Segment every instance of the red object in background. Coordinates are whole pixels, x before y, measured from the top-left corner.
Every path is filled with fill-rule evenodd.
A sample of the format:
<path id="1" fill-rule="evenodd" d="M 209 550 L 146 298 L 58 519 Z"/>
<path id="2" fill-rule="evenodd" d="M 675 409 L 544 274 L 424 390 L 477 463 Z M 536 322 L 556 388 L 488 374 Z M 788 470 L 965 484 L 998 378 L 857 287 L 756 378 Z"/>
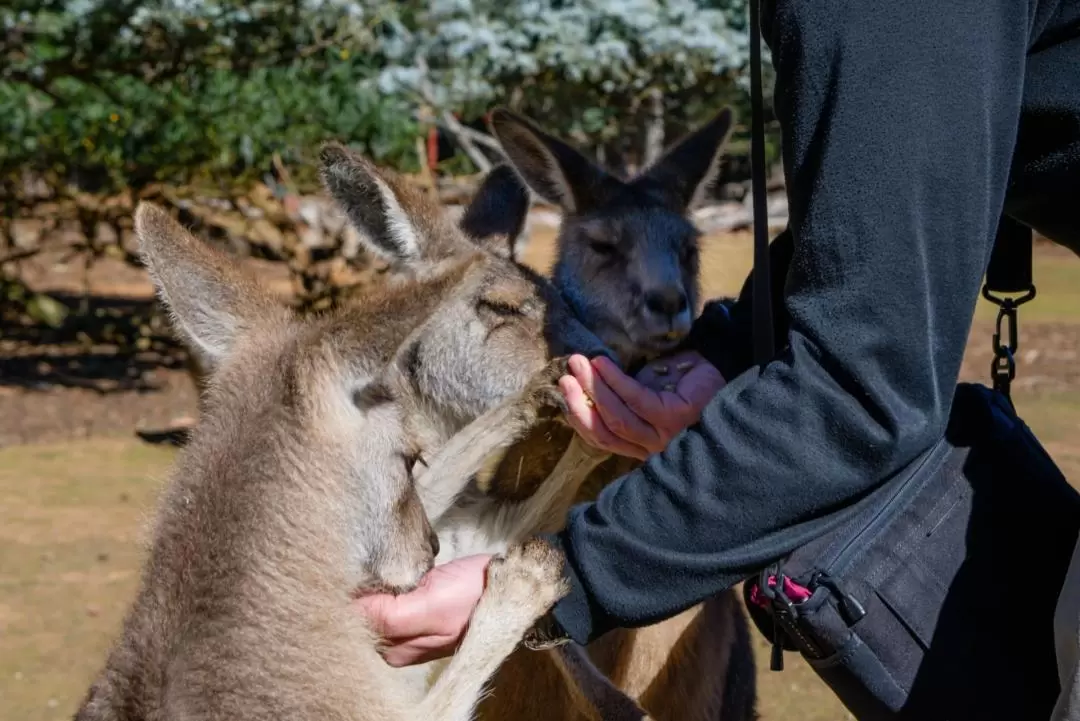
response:
<path id="1" fill-rule="evenodd" d="M 429 130 L 427 140 L 427 160 L 429 169 L 434 173 L 438 160 L 438 135 L 436 127 L 433 125 Z"/>

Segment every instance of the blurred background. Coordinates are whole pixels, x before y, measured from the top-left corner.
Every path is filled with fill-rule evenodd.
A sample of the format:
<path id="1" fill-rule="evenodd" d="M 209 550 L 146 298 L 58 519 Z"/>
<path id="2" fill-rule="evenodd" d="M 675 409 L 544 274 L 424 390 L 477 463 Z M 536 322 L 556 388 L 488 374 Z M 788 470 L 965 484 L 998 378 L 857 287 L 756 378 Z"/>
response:
<path id="1" fill-rule="evenodd" d="M 456 214 L 501 152 L 486 131 L 485 117 L 498 104 L 526 114 L 616 171 L 630 173 L 726 104 L 736 108 L 738 120 L 715 192 L 693 215 L 703 232 L 706 297 L 737 293 L 750 267 L 748 41 L 744 0 L 537 0 L 393 2 L 321 0 L 8 0 L 0 10 L 0 501 L 0 721 L 68 719 L 105 656 L 136 584 L 146 521 L 174 455 L 197 418 L 198 371 L 171 337 L 136 258 L 131 213 L 140 198 L 162 203 L 202 236 L 240 254 L 289 301 L 305 312 L 329 307 L 384 272 L 319 192 L 312 162 L 320 142 L 334 137 L 404 174 Z M 1020 311 L 1022 338 L 1015 394 L 1021 410 L 1070 478 L 1080 477 L 1080 261 L 1040 241 L 1035 272 L 1040 297 Z M 850 718 L 796 658 L 783 674 L 769 673 L 765 642 L 758 638 L 762 718 L 842 719 Z M 525 230 L 525 260 L 543 272 L 549 267 L 559 217 L 554 209 L 536 203 Z M 980 300 L 964 378 L 987 379 L 994 309 Z M 769 224 L 776 231 L 787 222 L 777 128 L 768 117 Z"/>

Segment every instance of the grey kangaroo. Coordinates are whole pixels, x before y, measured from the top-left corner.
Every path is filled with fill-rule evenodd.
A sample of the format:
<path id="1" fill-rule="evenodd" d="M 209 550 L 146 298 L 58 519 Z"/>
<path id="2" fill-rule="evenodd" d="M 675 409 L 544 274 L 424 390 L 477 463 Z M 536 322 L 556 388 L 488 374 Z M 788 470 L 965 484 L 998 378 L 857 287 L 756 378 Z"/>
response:
<path id="1" fill-rule="evenodd" d="M 414 388 L 423 405 L 411 416 L 426 423 L 416 469 L 418 488 L 441 543 L 440 560 L 502 548 L 531 534 L 560 527 L 570 503 L 584 491 L 586 497 L 629 466 L 586 447 L 554 416 L 526 431 L 505 422 L 508 411 L 498 406 L 527 380 L 519 372 L 540 359 L 572 351 L 612 352 L 630 368 L 676 347 L 689 328 L 698 304 L 698 234 L 685 213 L 712 180 L 732 121 L 728 110 L 672 148 L 657 164 L 630 180 L 616 178 L 523 118 L 501 110 L 493 115 L 493 127 L 516 171 L 535 191 L 560 205 L 565 212 L 552 288 L 512 261 L 528 203 L 521 184 L 500 167 L 484 181 L 488 196 L 474 203 L 461 222 L 468 235 L 486 238 L 489 253 L 477 282 L 492 288 L 477 306 L 443 305 L 411 345 Z M 607 676 L 659 718 L 752 718 L 754 694 L 753 663 L 745 621 L 734 593 L 728 593 L 666 622 L 645 628 L 617 632 L 590 646 L 591 656 Z M 566 683 L 566 666 L 583 669 L 578 649 L 565 648 L 553 654 L 517 652 L 498 674 L 494 691 L 481 706 L 482 716 L 493 718 L 590 718 Z M 323 178 L 335 199 L 380 252 L 400 266 L 408 280 L 430 274 L 440 261 L 413 253 L 411 244 L 384 238 L 364 212 L 371 198 L 355 159 L 347 154 L 324 155 Z M 478 483 L 467 488 L 432 481 L 427 470 L 454 467 L 457 479 L 475 471 Z M 408 672 L 425 678 L 439 663 Z M 405 211 L 402 229 L 418 222 Z M 510 331 L 529 330 L 532 330 L 509 341 Z M 488 453 L 497 444 L 504 452 Z M 596 343 L 583 326 L 600 338 Z"/>
<path id="2" fill-rule="evenodd" d="M 142 582 L 114 648 L 75 717 L 80 721 L 163 719 L 292 719 L 470 718 L 489 678 L 535 620 L 565 592 L 559 555 L 537 540 L 511 544 L 490 565 L 489 584 L 458 653 L 430 689 L 419 689 L 377 656 L 378 639 L 348 600 L 364 590 L 407 591 L 432 565 L 441 545 L 429 522 L 422 490 L 464 488 L 471 479 L 470 459 L 487 457 L 563 407 L 554 383 L 565 367 L 556 350 L 606 351 L 568 312 L 548 282 L 505 259 L 506 234 L 472 235 L 450 224 L 424 195 L 336 144 L 322 152 L 324 177 L 353 220 L 381 248 L 392 248 L 411 272 L 402 282 L 370 288 L 347 307 L 319 316 L 300 317 L 275 299 L 237 262 L 193 237 L 159 208 L 143 203 L 135 214 L 142 255 L 177 332 L 210 373 L 199 427 L 183 452 L 161 502 Z M 515 361 L 506 371 L 443 380 L 448 338 L 478 341 L 455 345 L 453 360 L 502 356 Z M 455 428 L 480 440 L 450 462 L 427 468 L 421 460 L 433 437 L 450 439 Z M 495 175 L 469 211 L 467 227 L 496 227 L 491 193 L 501 185 Z M 498 433 L 490 433 L 492 413 L 498 418 Z"/>
<path id="3" fill-rule="evenodd" d="M 492 114 L 491 128 L 518 175 L 536 194 L 563 210 L 552 281 L 576 317 L 614 351 L 630 372 L 681 343 L 699 306 L 699 233 L 687 218 L 687 211 L 697 202 L 715 177 L 732 118 L 727 109 L 668 150 L 661 159 L 632 178 L 620 178 L 596 165 L 567 143 L 547 133 L 527 119 L 502 109 Z M 756 717 L 756 674 L 746 619 L 735 591 L 729 591 L 665 622 L 643 628 L 617 630 L 589 645 L 588 654 L 598 668 L 656 719 L 720 719 L 745 721 Z M 551 661 L 554 656 L 518 651 L 497 673 L 494 693 L 481 704 L 481 718 L 591 718 Z M 565 426 L 547 420 L 485 468 L 478 480 L 480 488 L 505 505 L 544 490 L 544 480 L 582 445 Z M 636 466 L 635 460 L 593 456 L 585 484 L 576 479 L 577 501 L 594 498 L 603 485 Z M 549 531 L 561 527 L 569 503 L 561 503 L 541 530 Z M 679 370 L 654 364 L 654 370 L 675 380 Z"/>

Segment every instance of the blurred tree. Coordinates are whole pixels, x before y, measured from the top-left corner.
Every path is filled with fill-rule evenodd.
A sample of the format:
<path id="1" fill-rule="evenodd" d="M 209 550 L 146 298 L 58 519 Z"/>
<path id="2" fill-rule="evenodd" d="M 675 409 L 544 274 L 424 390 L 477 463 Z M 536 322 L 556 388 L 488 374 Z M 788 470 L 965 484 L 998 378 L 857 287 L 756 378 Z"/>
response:
<path id="1" fill-rule="evenodd" d="M 356 143 L 380 160 L 396 165 L 415 165 L 415 126 L 403 100 L 362 90 L 360 81 L 376 72 L 363 50 L 366 30 L 357 4 L 340 0 L 265 0 L 255 3 L 236 0 L 14 0 L 0 10 L 0 132 L 6 141 L 0 148 L 0 175 L 29 167 L 89 189 L 143 184 L 158 178 L 182 183 L 196 180 L 243 181 L 268 169 L 274 152 L 297 161 L 328 135 Z"/>
<path id="2" fill-rule="evenodd" d="M 89 190 L 143 185 L 149 181 L 243 183 L 265 173 L 275 152 L 298 169 L 298 182 L 311 186 L 310 151 L 327 135 L 347 139 L 386 164 L 409 170 L 417 166 L 415 139 L 420 127 L 435 122 L 452 132 L 475 166 L 485 168 L 492 140 L 470 128 L 495 104 L 508 104 L 578 142 L 616 168 L 646 163 L 666 144 L 724 104 L 733 103 L 746 118 L 745 68 L 747 52 L 745 0 L 400 0 L 10 0 L 0 10 L 0 160 L 0 190 L 14 190 L 11 178 L 28 168 Z M 733 152 L 745 146 L 745 130 L 737 127 Z"/>
<path id="3" fill-rule="evenodd" d="M 559 0 L 409 0 L 372 8 L 374 49 L 387 66 L 370 82 L 387 93 L 408 93 L 440 123 L 468 145 L 485 141 L 461 126 L 454 113 L 468 119 L 479 117 L 495 103 L 505 103 L 542 121 L 545 126 L 576 139 L 614 166 L 647 163 L 663 145 L 728 102 L 745 107 L 745 90 L 739 82 L 748 59 L 745 0 L 591 0 L 571 3 Z"/>

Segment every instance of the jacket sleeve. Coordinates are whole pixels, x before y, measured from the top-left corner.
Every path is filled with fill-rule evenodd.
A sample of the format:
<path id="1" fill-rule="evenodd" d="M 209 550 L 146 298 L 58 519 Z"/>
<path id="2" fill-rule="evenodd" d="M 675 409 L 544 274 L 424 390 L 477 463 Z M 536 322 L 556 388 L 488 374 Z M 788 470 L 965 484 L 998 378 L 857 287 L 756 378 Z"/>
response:
<path id="1" fill-rule="evenodd" d="M 564 531 L 549 537 L 566 551 L 572 591 L 552 613 L 573 639 L 583 644 L 613 627 L 646 625 L 673 615 L 733 585 L 820 533 L 827 515 L 847 505 L 896 472 L 941 436 L 948 416 L 975 305 L 1003 203 L 1019 115 L 1029 20 L 1027 3 L 993 0 L 924 3 L 913 0 L 778 0 L 762 9 L 776 74 L 775 106 L 782 128 L 793 250 L 783 295 L 788 327 L 784 349 L 765 367 L 749 367 L 729 383 L 705 409 L 701 420 L 635 471 L 613 482 L 592 502 L 573 507 Z"/>
<path id="2" fill-rule="evenodd" d="M 748 369 L 752 363 L 752 344 L 753 334 L 752 311 L 753 273 L 747 277 L 737 299 L 716 299 L 708 302 L 692 328 L 685 346 L 698 352 L 720 371 L 725 379 L 734 378 Z M 770 286 L 772 293 L 774 347 L 783 348 L 787 343 L 789 321 L 784 308 L 784 289 L 793 249 L 792 235 L 788 228 L 770 243 Z"/>

